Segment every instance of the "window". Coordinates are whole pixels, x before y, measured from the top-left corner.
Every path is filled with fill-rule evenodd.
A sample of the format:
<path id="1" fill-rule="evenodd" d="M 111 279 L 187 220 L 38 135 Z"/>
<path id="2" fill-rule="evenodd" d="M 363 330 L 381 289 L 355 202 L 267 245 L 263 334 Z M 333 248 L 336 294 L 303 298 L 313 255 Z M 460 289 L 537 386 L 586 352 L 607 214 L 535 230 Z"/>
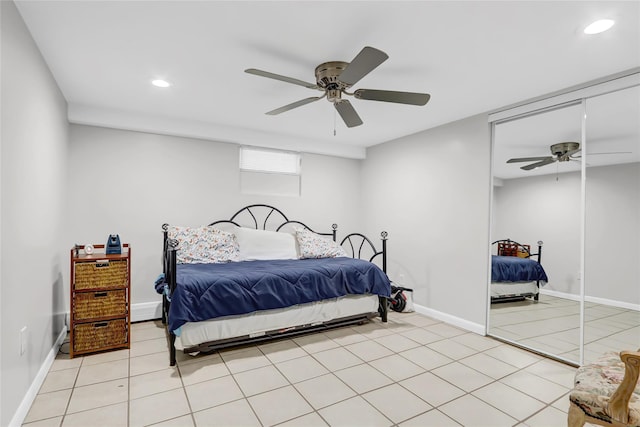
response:
<path id="1" fill-rule="evenodd" d="M 300 170 L 301 159 L 299 153 L 274 150 L 241 147 L 240 152 L 240 169 L 243 171 L 263 172 L 300 175 Z"/>
<path id="2" fill-rule="evenodd" d="M 300 153 L 276 150 L 263 149 L 250 147 L 240 147 L 240 180 L 241 192 L 245 194 L 252 194 L 300 197 L 301 157 Z"/>

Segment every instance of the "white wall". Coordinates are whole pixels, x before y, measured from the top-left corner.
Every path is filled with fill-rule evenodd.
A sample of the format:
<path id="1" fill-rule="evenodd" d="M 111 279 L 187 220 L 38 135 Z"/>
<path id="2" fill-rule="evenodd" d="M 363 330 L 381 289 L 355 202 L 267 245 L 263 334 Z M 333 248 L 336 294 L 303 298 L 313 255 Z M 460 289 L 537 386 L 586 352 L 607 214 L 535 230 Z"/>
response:
<path id="1" fill-rule="evenodd" d="M 541 260 L 549 279 L 548 284 L 542 289 L 578 295 L 580 291 L 579 274 L 580 270 L 581 226 L 581 178 L 579 172 L 574 172 L 515 179 L 503 180 L 503 186 L 494 188 L 494 233 L 491 240 L 505 239 L 509 238 L 523 244 L 530 244 L 532 252 L 537 252 L 536 241 L 544 241 Z"/>
<path id="2" fill-rule="evenodd" d="M 385 228 L 389 233 L 389 273 L 392 280 L 413 288 L 415 303 L 483 327 L 485 323 L 487 302 L 490 166 L 490 139 L 486 115 L 479 115 L 369 148 L 362 172 L 363 202 L 363 216 L 370 234 Z"/>
<path id="3" fill-rule="evenodd" d="M 3 0 L 0 4 L 1 18 L 1 170 L 1 339 L 1 375 L 0 426 L 8 425 L 54 345 L 56 339 L 64 329 L 63 314 L 68 294 L 63 291 L 62 275 L 69 268 L 62 249 L 62 219 L 65 207 L 65 180 L 68 146 L 68 125 L 66 117 L 66 103 L 13 3 Z M 19 330 L 27 326 L 26 352 L 21 357 L 19 350 Z"/>
<path id="4" fill-rule="evenodd" d="M 72 124 L 70 137 L 69 180 L 69 211 L 65 245 L 70 248 L 75 243 L 104 243 L 109 233 L 119 233 L 122 241 L 132 244 L 132 301 L 134 305 L 161 301 L 152 286 L 161 269 L 162 234 L 161 225 L 165 222 L 178 225 L 204 225 L 216 220 L 228 218 L 243 206 L 254 203 L 268 203 L 282 210 L 289 218 L 302 221 L 317 231 L 331 231 L 331 225 L 337 222 L 339 235 L 360 230 L 360 161 L 320 155 L 303 154 L 301 197 L 244 195 L 240 193 L 239 147 L 232 144 Z M 68 272 L 65 283 L 68 290 Z"/>

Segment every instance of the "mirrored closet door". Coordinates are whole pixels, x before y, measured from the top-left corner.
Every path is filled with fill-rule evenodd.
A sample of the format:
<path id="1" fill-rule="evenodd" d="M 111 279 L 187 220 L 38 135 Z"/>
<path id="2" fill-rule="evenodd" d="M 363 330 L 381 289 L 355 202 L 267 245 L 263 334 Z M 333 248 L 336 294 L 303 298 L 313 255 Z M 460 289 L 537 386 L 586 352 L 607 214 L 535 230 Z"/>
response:
<path id="1" fill-rule="evenodd" d="M 503 274 L 494 274 L 491 283 L 491 301 L 489 313 L 489 334 L 573 362 L 579 361 L 580 329 L 580 305 L 581 171 L 580 162 L 572 158 L 571 151 L 576 153 L 581 140 L 583 109 L 581 101 L 518 118 L 497 123 L 494 128 L 493 172 L 494 180 L 492 214 L 492 242 L 508 239 L 516 243 L 516 253 L 498 256 L 500 242 L 492 245 L 492 270 L 500 270 Z M 511 276 L 525 273 L 528 279 L 537 279 L 539 271 L 523 272 L 522 269 L 536 268 L 537 255 L 549 280 L 526 280 Z M 531 255 L 530 259 L 525 259 L 527 248 Z M 545 289 L 545 295 L 538 293 L 539 289 Z"/>
<path id="2" fill-rule="evenodd" d="M 489 335 L 576 365 L 592 361 L 606 351 L 634 350 L 640 348 L 640 198 L 640 69 L 633 69 L 571 91 L 491 114 L 493 187 L 492 194 L 491 242 L 502 241 L 492 246 L 487 329 Z M 517 258 L 539 261 L 547 280 L 541 280 L 538 272 L 533 277 Z M 523 276 L 509 276 L 514 264 L 527 273 Z"/>
<path id="3" fill-rule="evenodd" d="M 640 87 L 633 87 L 586 99 L 586 154 L 583 158 L 586 168 L 585 247 L 584 332 L 584 360 L 589 363 L 606 351 L 640 349 L 640 138 Z"/>

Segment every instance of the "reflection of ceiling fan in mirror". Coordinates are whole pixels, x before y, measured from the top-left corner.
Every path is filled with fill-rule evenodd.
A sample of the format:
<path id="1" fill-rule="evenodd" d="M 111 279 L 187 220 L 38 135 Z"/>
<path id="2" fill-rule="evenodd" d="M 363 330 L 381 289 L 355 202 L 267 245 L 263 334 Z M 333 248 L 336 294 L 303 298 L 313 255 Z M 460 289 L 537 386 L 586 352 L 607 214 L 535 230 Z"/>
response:
<path id="1" fill-rule="evenodd" d="M 528 165 L 522 166 L 521 169 L 526 170 L 530 170 L 557 162 L 563 162 L 572 160 L 572 156 L 580 151 L 580 144 L 577 142 L 562 142 L 550 146 L 550 149 L 553 156 L 532 157 L 520 158 L 513 158 L 508 160 L 507 163 L 526 162 L 535 162 Z"/>
<path id="2" fill-rule="evenodd" d="M 580 146 L 579 142 L 562 142 L 550 146 L 551 156 L 516 158 L 508 159 L 506 163 L 527 162 L 535 162 L 528 165 L 522 166 L 521 169 L 526 170 L 531 170 L 550 164 L 557 162 L 565 162 L 573 160 L 578 161 L 581 159 Z M 588 155 L 619 154 L 627 154 L 631 152 L 609 152 L 605 153 L 591 153 Z"/>
<path id="3" fill-rule="evenodd" d="M 322 96 L 306 98 L 265 113 L 271 115 L 279 114 L 324 98 L 333 103 L 335 108 L 347 126 L 352 127 L 362 125 L 362 121 L 349 101 L 341 98 L 343 94 L 353 96 L 357 99 L 380 101 L 423 106 L 430 100 L 430 94 L 366 89 L 359 89 L 352 93 L 345 91 L 389 58 L 387 54 L 377 49 L 370 47 L 365 47 L 350 63 L 339 61 L 325 62 L 315 68 L 316 83 L 310 83 L 293 78 L 251 68 L 244 71 L 247 73 L 270 78 L 325 92 Z"/>

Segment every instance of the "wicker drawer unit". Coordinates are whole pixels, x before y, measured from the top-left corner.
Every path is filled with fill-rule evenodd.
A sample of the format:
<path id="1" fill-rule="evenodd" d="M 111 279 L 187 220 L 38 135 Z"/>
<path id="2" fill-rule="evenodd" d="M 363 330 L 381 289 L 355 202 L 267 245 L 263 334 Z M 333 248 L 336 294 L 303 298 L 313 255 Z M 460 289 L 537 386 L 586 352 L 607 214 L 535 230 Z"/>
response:
<path id="1" fill-rule="evenodd" d="M 126 287 L 128 278 L 127 275 L 127 268 L 128 264 L 127 260 L 101 260 L 93 262 L 77 262 L 75 268 L 75 290 L 83 290 L 101 288 L 101 289 L 118 288 Z"/>
<path id="2" fill-rule="evenodd" d="M 71 250 L 70 347 L 70 358 L 82 354 L 130 347 L 130 275 L 131 249 L 128 244 L 122 244 L 122 254 L 105 254 L 104 245 L 94 245 L 96 253 L 85 253 L 85 246 L 77 246 Z"/>
<path id="3" fill-rule="evenodd" d="M 123 318 L 114 320 L 86 323 L 77 323 L 74 327 L 73 353 L 77 353 L 94 352 L 104 349 L 128 347 L 129 340 L 128 336 L 127 319 Z"/>

